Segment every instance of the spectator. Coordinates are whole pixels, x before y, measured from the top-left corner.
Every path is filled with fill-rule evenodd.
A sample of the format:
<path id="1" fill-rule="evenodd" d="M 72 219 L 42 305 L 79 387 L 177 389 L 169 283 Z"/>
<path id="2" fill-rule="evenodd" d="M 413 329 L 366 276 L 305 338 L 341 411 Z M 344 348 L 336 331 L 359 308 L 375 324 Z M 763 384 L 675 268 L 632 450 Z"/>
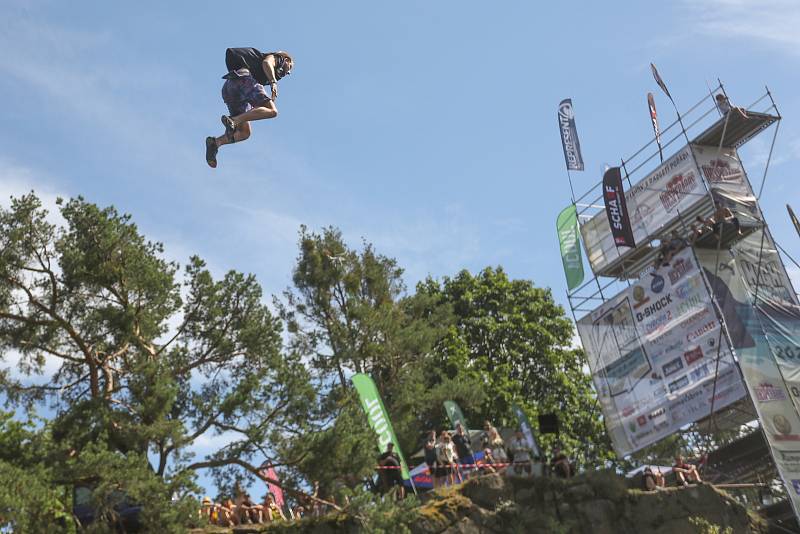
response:
<path id="1" fill-rule="evenodd" d="M 475 461 L 469 436 L 466 433 L 461 423 L 456 423 L 456 431 L 452 438 L 457 454 L 459 465 L 457 470 L 460 481 L 461 479 L 461 464 L 469 465 L 466 471 L 470 472 L 474 470 L 474 465 Z"/>
<path id="2" fill-rule="evenodd" d="M 731 104 L 728 97 L 723 93 L 718 93 L 715 97 L 716 104 L 720 113 L 724 116 L 728 113 L 733 109 L 737 110 L 743 118 L 748 118 L 748 116 L 744 109 L 740 107 L 736 107 Z"/>
<path id="3" fill-rule="evenodd" d="M 567 456 L 563 452 L 559 446 L 555 446 L 550 464 L 552 472 L 558 477 L 563 478 L 568 478 L 572 476 L 572 467 Z"/>
<path id="4" fill-rule="evenodd" d="M 215 525 L 218 523 L 218 516 L 217 505 L 213 503 L 209 496 L 207 496 L 202 499 L 199 514 L 201 518 L 207 518 L 208 523 Z"/>
<path id="5" fill-rule="evenodd" d="M 303 506 L 299 505 L 294 508 L 293 514 L 295 519 L 302 519 L 305 515 L 305 510 Z"/>
<path id="6" fill-rule="evenodd" d="M 685 486 L 691 483 L 702 483 L 700 476 L 696 466 L 688 463 L 684 459 L 680 454 L 675 457 L 675 463 L 672 469 L 676 476 L 678 486 Z"/>
<path id="7" fill-rule="evenodd" d="M 236 506 L 232 499 L 229 498 L 224 500 L 222 504 L 218 506 L 218 525 L 230 527 L 238 524 L 236 513 L 235 515 Z"/>
<path id="8" fill-rule="evenodd" d="M 517 476 L 530 476 L 532 471 L 530 450 L 521 430 L 517 430 L 514 437 L 509 441 L 509 451 L 513 459 L 513 464 L 511 473 Z"/>
<path id="9" fill-rule="evenodd" d="M 387 491 L 392 489 L 393 485 L 399 487 L 397 495 L 399 499 L 405 499 L 405 490 L 402 477 L 401 468 L 401 463 L 399 455 L 394 452 L 394 442 L 388 442 L 386 451 L 378 457 L 378 464 L 386 469 L 380 469 L 384 483 L 384 487 Z"/>
<path id="10" fill-rule="evenodd" d="M 658 470 L 658 475 L 655 474 L 649 466 L 644 468 L 643 475 L 643 489 L 646 491 L 654 491 L 662 489 L 664 480 L 663 475 Z"/>
<path id="11" fill-rule="evenodd" d="M 425 462 L 428 468 L 429 473 L 431 477 L 432 483 L 434 490 L 437 486 L 438 477 L 437 472 L 437 464 L 436 460 L 437 456 L 436 449 L 437 445 L 436 440 L 436 433 L 433 429 L 429 434 L 426 442 L 424 446 L 424 454 Z"/>
<path id="12" fill-rule="evenodd" d="M 446 485 L 449 479 L 449 484 L 455 484 L 455 472 L 457 460 L 457 453 L 449 433 L 445 431 L 440 434 L 440 441 L 437 447 L 437 465 L 439 468 L 438 474 L 440 479 L 443 478 Z"/>
<path id="13" fill-rule="evenodd" d="M 508 459 L 504 446 L 503 440 L 496 428 L 487 420 L 484 424 L 484 431 L 481 437 L 482 449 L 491 448 L 493 457 L 498 463 L 506 463 Z"/>

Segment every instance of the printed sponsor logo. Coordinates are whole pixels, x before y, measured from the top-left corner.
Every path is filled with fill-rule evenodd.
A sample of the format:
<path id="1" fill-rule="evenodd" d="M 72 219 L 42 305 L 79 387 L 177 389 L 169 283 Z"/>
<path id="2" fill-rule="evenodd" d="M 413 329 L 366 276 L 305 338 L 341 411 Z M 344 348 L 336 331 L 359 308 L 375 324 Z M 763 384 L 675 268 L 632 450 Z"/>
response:
<path id="1" fill-rule="evenodd" d="M 689 377 L 685 375 L 680 378 L 674 381 L 669 384 L 669 393 L 673 393 L 681 389 L 689 384 Z"/>
<path id="2" fill-rule="evenodd" d="M 701 320 L 706 318 L 710 313 L 709 309 L 704 307 L 698 311 L 687 318 L 681 321 L 679 325 L 681 330 L 685 330 L 692 325 L 697 322 Z"/>
<path id="3" fill-rule="evenodd" d="M 664 309 L 668 306 L 672 304 L 672 294 L 668 294 L 665 296 L 660 298 L 653 303 L 647 306 L 640 311 L 636 313 L 637 322 L 641 322 L 646 319 L 655 314 L 655 313 Z M 640 305 L 644 303 L 648 301 L 642 301 Z M 635 286 L 638 288 L 641 286 Z M 636 292 L 634 289 L 634 295 Z M 634 306 L 635 309 L 638 306 Z"/>
<path id="4" fill-rule="evenodd" d="M 695 276 L 690 278 L 682 285 L 678 286 L 674 289 L 676 296 L 680 299 L 686 299 L 696 289 L 702 285 L 702 280 L 699 276 Z"/>
<path id="5" fill-rule="evenodd" d="M 630 421 L 628 424 L 628 428 L 631 433 L 632 433 L 636 432 L 637 428 L 636 424 L 634 421 Z"/>
<path id="6" fill-rule="evenodd" d="M 636 209 L 631 218 L 632 223 L 634 226 L 649 218 L 653 214 L 655 210 L 649 205 L 645 203 L 640 203 L 636 205 Z"/>
<path id="7" fill-rule="evenodd" d="M 651 283 L 651 291 L 657 294 L 661 292 L 664 288 L 665 284 L 665 280 L 663 276 L 654 273 Z"/>
<path id="8" fill-rule="evenodd" d="M 683 364 L 680 357 L 678 357 L 663 365 L 662 370 L 665 377 L 670 376 L 683 369 Z"/>
<path id="9" fill-rule="evenodd" d="M 636 409 L 632 406 L 626 406 L 621 412 L 622 417 L 627 417 L 633 414 L 635 410 Z"/>
<path id="10" fill-rule="evenodd" d="M 690 374 L 690 379 L 696 382 L 709 375 L 710 371 L 709 372 L 708 363 L 698 367 L 692 370 Z"/>
<path id="11" fill-rule="evenodd" d="M 633 306 L 634 309 L 637 309 L 651 300 L 646 295 L 646 293 L 643 287 L 636 285 L 638 286 L 634 286 L 633 293 L 633 298 L 635 302 Z"/>
<path id="12" fill-rule="evenodd" d="M 777 441 L 800 441 L 800 436 L 796 434 L 792 434 L 792 427 L 790 422 L 783 414 L 776 414 L 772 416 L 772 422 L 777 434 L 773 434 L 773 438 Z"/>
<path id="13" fill-rule="evenodd" d="M 568 167 L 572 169 L 576 169 L 580 167 L 581 163 L 575 142 L 572 135 L 572 121 L 574 118 L 574 112 L 570 101 L 563 101 L 558 109 L 558 114 L 562 137 L 563 146 L 566 158 L 568 162 Z"/>
<path id="14" fill-rule="evenodd" d="M 637 418 L 637 422 L 640 427 L 642 427 L 646 425 L 647 423 L 647 418 L 645 415 L 641 415 Z"/>
<path id="15" fill-rule="evenodd" d="M 645 335 L 649 335 L 653 333 L 662 329 L 671 321 L 672 317 L 672 313 L 670 310 L 666 310 L 666 311 L 657 317 L 650 321 L 644 324 L 643 328 Z"/>
<path id="16" fill-rule="evenodd" d="M 652 429 L 646 431 L 638 433 L 634 437 L 637 441 L 641 441 L 642 440 L 653 433 Z"/>
<path id="17" fill-rule="evenodd" d="M 743 173 L 739 168 L 731 166 L 729 162 L 719 159 L 712 159 L 709 163 L 701 166 L 701 168 L 707 180 L 713 183 L 728 182 L 740 182 L 743 177 Z"/>
<path id="18" fill-rule="evenodd" d="M 676 314 L 678 317 L 682 316 L 693 309 L 697 308 L 704 305 L 704 303 L 701 295 L 697 294 L 693 294 L 686 299 L 677 306 Z"/>
<path id="19" fill-rule="evenodd" d="M 762 402 L 783 401 L 787 398 L 783 390 L 767 382 L 763 382 L 754 388 L 757 401 Z"/>
<path id="20" fill-rule="evenodd" d="M 666 408 L 662 407 L 648 414 L 648 419 L 653 420 L 657 418 L 661 418 L 661 417 L 666 415 Z"/>
<path id="21" fill-rule="evenodd" d="M 689 343 L 701 337 L 705 334 L 714 330 L 717 326 L 716 321 L 710 321 L 702 326 L 688 333 L 685 340 Z"/>
<path id="22" fill-rule="evenodd" d="M 698 346 L 688 351 L 684 352 L 684 358 L 687 365 L 691 365 L 694 362 L 699 360 L 703 358 L 703 353 L 702 348 Z"/>
<path id="23" fill-rule="evenodd" d="M 666 183 L 664 192 L 660 193 L 659 198 L 665 210 L 668 211 L 675 207 L 681 200 L 684 196 L 693 191 L 696 185 L 696 178 L 694 172 L 690 170 L 685 173 L 675 175 Z"/>
<path id="24" fill-rule="evenodd" d="M 684 149 L 673 157 L 652 173 L 638 183 L 633 185 L 628 192 L 627 197 L 630 199 L 635 198 L 639 193 L 657 188 L 657 183 L 680 165 L 689 159 L 690 155 L 688 150 Z"/>
<path id="25" fill-rule="evenodd" d="M 682 258 L 674 261 L 672 265 L 673 268 L 668 272 L 668 276 L 670 280 L 671 284 L 675 285 L 674 284 L 689 272 L 690 272 L 692 268 L 692 263 Z"/>
<path id="26" fill-rule="evenodd" d="M 662 398 L 666 396 L 667 392 L 666 386 L 663 385 L 653 390 L 653 398 L 656 399 Z"/>

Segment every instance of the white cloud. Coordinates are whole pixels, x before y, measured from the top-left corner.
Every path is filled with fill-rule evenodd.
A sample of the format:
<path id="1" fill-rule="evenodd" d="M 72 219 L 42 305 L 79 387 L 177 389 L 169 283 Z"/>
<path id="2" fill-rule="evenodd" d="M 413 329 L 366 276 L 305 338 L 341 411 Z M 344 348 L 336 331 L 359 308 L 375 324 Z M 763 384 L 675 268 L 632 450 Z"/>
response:
<path id="1" fill-rule="evenodd" d="M 749 39 L 793 55 L 800 53 L 800 32 L 796 31 L 800 24 L 800 11 L 796 0 L 707 0 L 703 1 L 689 0 L 685 4 L 690 13 L 687 18 L 693 25 L 694 29 L 700 33 L 717 38 L 738 40 Z"/>

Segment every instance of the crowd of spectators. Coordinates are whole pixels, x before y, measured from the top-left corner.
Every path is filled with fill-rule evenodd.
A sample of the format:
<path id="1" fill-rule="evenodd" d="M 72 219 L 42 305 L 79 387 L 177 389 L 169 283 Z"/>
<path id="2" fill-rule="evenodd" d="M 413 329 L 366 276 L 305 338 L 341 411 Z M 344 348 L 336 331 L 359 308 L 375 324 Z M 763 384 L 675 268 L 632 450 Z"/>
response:
<path id="1" fill-rule="evenodd" d="M 202 500 L 199 514 L 201 518 L 206 518 L 209 524 L 226 527 L 248 524 L 259 524 L 277 521 L 287 521 L 301 519 L 309 514 L 318 517 L 328 512 L 327 507 L 323 504 L 315 500 L 319 492 L 319 485 L 316 481 L 310 498 L 302 499 L 293 507 L 279 505 L 272 493 L 268 492 L 261 503 L 254 503 L 250 496 L 237 485 L 234 491 L 236 499 L 224 498 L 218 503 L 206 496 Z"/>

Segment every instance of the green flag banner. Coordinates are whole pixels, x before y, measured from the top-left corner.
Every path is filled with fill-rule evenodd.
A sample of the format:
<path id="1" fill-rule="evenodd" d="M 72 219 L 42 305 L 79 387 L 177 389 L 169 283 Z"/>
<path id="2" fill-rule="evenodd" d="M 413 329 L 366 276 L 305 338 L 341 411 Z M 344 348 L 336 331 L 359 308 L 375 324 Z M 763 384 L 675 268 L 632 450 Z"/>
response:
<path id="1" fill-rule="evenodd" d="M 451 400 L 445 400 L 443 404 L 452 426 L 452 428 L 456 428 L 457 423 L 461 423 L 461 424 L 465 431 L 469 430 L 466 420 L 460 408 L 457 403 Z"/>
<path id="2" fill-rule="evenodd" d="M 563 265 L 567 281 L 568 288 L 570 291 L 579 286 L 584 281 L 584 274 L 582 258 L 579 243 L 577 211 L 575 206 L 571 205 L 563 210 L 558 216 L 557 221 L 557 228 Z"/>
<path id="3" fill-rule="evenodd" d="M 525 437 L 528 444 L 534 455 L 542 458 L 541 451 L 535 438 L 533 429 L 524 411 L 517 404 L 513 404 L 512 409 L 518 421 L 520 429 Z"/>
<path id="4" fill-rule="evenodd" d="M 394 443 L 394 448 L 400 457 L 402 477 L 406 480 L 410 478 L 407 464 L 396 437 L 387 412 L 374 382 L 369 375 L 359 373 L 352 376 L 351 380 L 359 395 L 362 406 L 365 412 L 370 426 L 376 434 L 379 452 L 384 452 L 389 441 Z"/>

